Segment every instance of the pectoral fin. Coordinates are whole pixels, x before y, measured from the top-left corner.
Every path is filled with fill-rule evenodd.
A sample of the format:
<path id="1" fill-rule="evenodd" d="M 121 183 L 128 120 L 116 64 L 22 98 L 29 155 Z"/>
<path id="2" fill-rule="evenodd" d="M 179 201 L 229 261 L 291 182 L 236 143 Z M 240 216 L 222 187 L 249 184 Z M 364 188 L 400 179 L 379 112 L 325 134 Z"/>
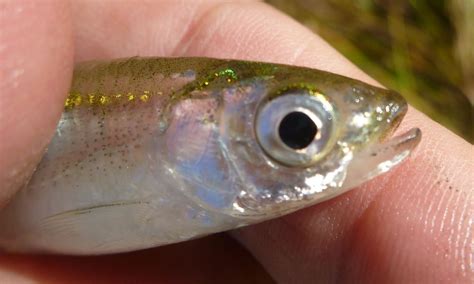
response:
<path id="1" fill-rule="evenodd" d="M 115 248 L 119 247 L 123 250 L 124 243 L 132 248 L 136 247 L 143 235 L 141 232 L 147 224 L 151 211 L 151 207 L 148 201 L 119 201 L 114 203 L 100 204 L 61 212 L 50 216 L 42 220 L 39 224 L 37 231 L 33 237 L 37 237 L 42 250 L 51 251 L 50 247 L 58 251 L 70 251 L 80 254 L 92 254 L 114 252 Z M 75 244 L 81 244 L 77 249 Z"/>

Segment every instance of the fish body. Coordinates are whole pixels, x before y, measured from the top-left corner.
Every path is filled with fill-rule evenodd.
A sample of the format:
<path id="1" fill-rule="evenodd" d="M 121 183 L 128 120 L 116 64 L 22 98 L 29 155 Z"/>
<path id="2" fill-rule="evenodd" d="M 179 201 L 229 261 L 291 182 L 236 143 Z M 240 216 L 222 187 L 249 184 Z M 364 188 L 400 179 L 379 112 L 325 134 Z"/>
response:
<path id="1" fill-rule="evenodd" d="M 406 158 L 421 137 L 418 129 L 391 140 L 387 140 L 406 112 L 406 104 L 402 97 L 394 92 L 374 87 L 349 78 L 313 69 L 267 63 L 201 58 L 135 58 L 81 63 L 75 68 L 72 86 L 54 137 L 30 181 L 0 213 L 0 246 L 9 251 L 75 254 L 103 254 L 135 250 L 173 243 L 274 218 L 334 197 L 391 168 Z"/>

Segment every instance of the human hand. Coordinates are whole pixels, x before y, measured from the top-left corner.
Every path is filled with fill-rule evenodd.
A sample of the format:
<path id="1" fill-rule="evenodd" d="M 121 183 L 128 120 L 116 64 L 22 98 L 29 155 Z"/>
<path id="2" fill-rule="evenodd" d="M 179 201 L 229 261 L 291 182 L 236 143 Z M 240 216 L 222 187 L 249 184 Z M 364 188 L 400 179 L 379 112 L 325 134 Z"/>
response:
<path id="1" fill-rule="evenodd" d="M 3 139 L 0 145 L 0 204 L 4 203 L 33 170 L 55 129 L 69 85 L 74 62 L 90 59 L 141 56 L 201 56 L 244 59 L 293 64 L 325 70 L 376 84 L 319 38 L 292 20 L 262 3 L 250 2 L 224 4 L 212 1 L 175 3 L 154 1 L 149 2 L 75 1 L 69 6 L 63 1 L 13 1 L 2 3 L 0 53 L 0 134 Z M 422 141 L 410 159 L 398 168 L 342 196 L 278 219 L 234 231 L 230 233 L 250 252 L 274 279 L 281 283 L 348 282 L 469 282 L 473 277 L 472 227 L 473 149 L 470 145 L 415 110 L 410 109 L 400 128 L 400 132 L 417 126 L 424 132 Z M 236 242 L 225 234 L 199 240 L 135 253 L 97 257 L 0 255 L 0 282 L 29 281 L 67 283 L 99 282 L 228 283 L 266 283 L 271 281 L 254 259 Z"/>

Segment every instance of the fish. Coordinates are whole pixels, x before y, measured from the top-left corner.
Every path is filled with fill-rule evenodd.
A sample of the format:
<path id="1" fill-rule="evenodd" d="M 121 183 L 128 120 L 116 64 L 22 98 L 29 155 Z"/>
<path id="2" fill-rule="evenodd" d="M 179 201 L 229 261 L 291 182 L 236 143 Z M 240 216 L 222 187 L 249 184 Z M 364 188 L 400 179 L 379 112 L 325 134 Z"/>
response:
<path id="1" fill-rule="evenodd" d="M 97 60 L 77 64 L 68 96 L 54 136 L 30 180 L 0 212 L 0 247 L 9 252 L 90 255 L 126 252 L 180 242 L 269 220 L 335 197 L 391 169 L 406 159 L 421 139 L 421 131 L 416 127 L 396 137 L 391 137 L 407 111 L 407 104 L 403 97 L 394 91 L 372 86 L 357 80 L 315 69 L 271 63 L 209 58 L 172 58 L 134 57 L 104 61 Z"/>

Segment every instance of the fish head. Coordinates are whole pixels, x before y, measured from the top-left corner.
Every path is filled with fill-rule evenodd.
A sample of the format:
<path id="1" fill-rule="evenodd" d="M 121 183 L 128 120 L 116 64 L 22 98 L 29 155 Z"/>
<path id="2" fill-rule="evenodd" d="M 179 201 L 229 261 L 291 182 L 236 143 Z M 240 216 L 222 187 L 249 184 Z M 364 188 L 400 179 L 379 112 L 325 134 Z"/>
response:
<path id="1" fill-rule="evenodd" d="M 421 137 L 419 129 L 413 129 L 398 137 L 390 138 L 407 111 L 407 104 L 403 97 L 395 92 L 375 87 L 353 79 L 321 71 L 298 67 L 260 64 L 255 66 L 244 66 L 254 72 L 242 78 L 230 87 L 219 91 L 223 101 L 219 125 L 219 137 L 227 165 L 229 183 L 226 188 L 234 193 L 230 214 L 246 217 L 263 219 L 280 215 L 332 198 L 392 168 L 404 160 L 418 143 Z"/>
<path id="2" fill-rule="evenodd" d="M 376 176 L 389 170 L 405 159 L 420 140 L 420 132 L 417 128 L 395 138 L 390 138 L 407 111 L 407 102 L 395 92 L 369 85 L 359 81 L 331 73 L 301 67 L 240 61 L 218 61 L 210 67 L 202 63 L 203 69 L 196 73 L 196 80 L 189 84 L 173 105 L 166 128 L 166 144 L 157 147 L 167 158 L 167 164 L 160 159 L 160 166 L 166 164 L 174 184 L 181 184 L 177 187 L 202 208 L 235 217 L 258 221 L 285 214 L 339 195 Z"/>

